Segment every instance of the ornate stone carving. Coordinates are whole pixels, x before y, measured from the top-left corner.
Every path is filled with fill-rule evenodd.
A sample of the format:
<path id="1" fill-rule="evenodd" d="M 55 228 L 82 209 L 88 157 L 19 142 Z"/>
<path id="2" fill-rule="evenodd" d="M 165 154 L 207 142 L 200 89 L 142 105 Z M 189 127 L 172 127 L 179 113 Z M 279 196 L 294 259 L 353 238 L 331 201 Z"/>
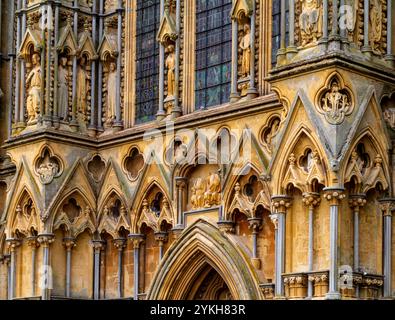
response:
<path id="1" fill-rule="evenodd" d="M 40 112 L 41 104 L 41 95 L 42 91 L 41 88 L 42 82 L 41 65 L 40 61 L 42 61 L 38 53 L 34 53 L 31 59 L 33 67 L 31 71 L 28 74 L 26 79 L 27 101 L 26 108 L 27 106 L 28 120 L 28 125 L 35 123 Z"/>
<path id="2" fill-rule="evenodd" d="M 324 88 L 320 90 L 318 97 L 317 106 L 318 112 L 324 115 L 326 120 L 331 124 L 336 125 L 340 124 L 344 121 L 346 116 L 348 116 L 352 114 L 354 108 L 354 104 L 351 92 L 344 84 L 340 77 L 336 76 L 332 76 L 329 80 Z"/>
<path id="3" fill-rule="evenodd" d="M 271 154 L 273 150 L 273 139 L 276 137 L 280 127 L 281 121 L 280 117 L 276 116 L 273 116 L 269 121 L 266 127 L 262 130 L 261 139 L 261 140 L 267 151 Z"/>
<path id="4" fill-rule="evenodd" d="M 35 161 L 35 173 L 39 176 L 41 183 L 45 185 L 52 183 L 53 179 L 59 177 L 62 173 L 63 167 L 61 162 L 58 157 L 52 154 L 51 150 L 45 146 L 42 150 L 40 154 Z"/>
<path id="5" fill-rule="evenodd" d="M 284 275 L 283 280 L 285 288 L 285 293 L 287 298 L 292 299 L 301 299 L 307 296 L 307 275 L 302 273 L 297 273 L 293 274 L 290 274 Z"/>
<path id="6" fill-rule="evenodd" d="M 111 124 L 115 121 L 116 117 L 116 103 L 117 97 L 116 99 L 117 91 L 116 89 L 117 85 L 117 73 L 116 68 L 117 70 L 116 63 L 114 62 L 110 62 L 109 67 L 109 71 L 107 77 L 107 101 L 106 122 L 107 124 Z"/>
<path id="7" fill-rule="evenodd" d="M 320 298 L 325 297 L 328 291 L 329 283 L 329 272 L 327 271 L 320 271 L 316 272 L 310 272 L 308 275 L 308 280 L 312 282 L 313 284 L 313 296 L 317 298 Z"/>
<path id="8" fill-rule="evenodd" d="M 175 68 L 176 64 L 175 49 L 173 44 L 169 44 L 166 49 L 167 53 L 167 57 L 165 63 L 165 65 L 167 69 L 167 99 L 174 97 L 175 91 Z"/>
<path id="9" fill-rule="evenodd" d="M 77 91 L 76 95 L 77 99 L 77 105 L 78 111 L 84 118 L 87 114 L 88 102 L 88 97 L 90 90 L 90 76 L 87 70 L 87 62 L 86 57 L 82 56 L 79 61 L 79 64 L 77 72 Z"/>
<path id="10" fill-rule="evenodd" d="M 299 17 L 299 22 L 301 34 L 301 45 L 304 46 L 312 42 L 316 42 L 322 35 L 322 8 L 321 1 L 317 0 L 300 0 L 302 4 L 302 11 Z"/>
<path id="11" fill-rule="evenodd" d="M 214 173 L 210 173 L 208 177 L 204 180 L 201 178 L 196 178 L 194 182 L 193 181 L 191 200 L 192 207 L 194 210 L 202 208 L 209 208 L 216 205 L 219 205 L 221 201 L 221 183 L 220 176 Z"/>
<path id="12" fill-rule="evenodd" d="M 383 21 L 384 17 L 383 13 L 382 4 L 384 0 L 370 0 L 369 24 L 369 38 L 371 47 L 374 53 L 381 55 L 381 44 L 383 28 Z"/>

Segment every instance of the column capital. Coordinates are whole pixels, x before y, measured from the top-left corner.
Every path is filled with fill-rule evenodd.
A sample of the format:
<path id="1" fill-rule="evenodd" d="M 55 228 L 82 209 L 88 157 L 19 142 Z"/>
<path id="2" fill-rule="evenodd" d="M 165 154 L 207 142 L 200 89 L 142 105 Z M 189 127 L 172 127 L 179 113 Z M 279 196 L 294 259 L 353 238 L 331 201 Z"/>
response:
<path id="1" fill-rule="evenodd" d="M 312 209 L 317 206 L 319 206 L 320 202 L 321 202 L 320 195 L 319 193 L 311 192 L 306 192 L 301 196 L 303 196 L 303 200 L 302 200 L 304 205 Z"/>
<path id="2" fill-rule="evenodd" d="M 179 188 L 185 188 L 187 184 L 188 179 L 184 177 L 175 177 L 176 186 Z"/>
<path id="3" fill-rule="evenodd" d="M 272 214 L 269 216 L 272 222 L 273 223 L 276 230 L 278 229 L 278 224 L 279 214 L 275 213 L 273 214 Z"/>
<path id="4" fill-rule="evenodd" d="M 162 242 L 163 243 L 168 241 L 168 233 L 166 232 L 157 232 L 153 235 L 155 236 L 155 240 L 159 242 Z"/>
<path id="5" fill-rule="evenodd" d="M 67 251 L 73 250 L 71 249 L 76 246 L 76 239 L 72 237 L 65 237 L 63 240 L 63 244 L 65 247 Z"/>
<path id="6" fill-rule="evenodd" d="M 9 247 L 11 252 L 14 252 L 16 248 L 20 246 L 21 244 L 21 240 L 16 238 L 8 238 L 10 239 L 6 239 L 6 243 L 7 243 Z"/>
<path id="7" fill-rule="evenodd" d="M 383 198 L 379 200 L 379 207 L 383 214 L 383 216 L 392 216 L 392 211 L 395 210 L 395 199 L 393 198 Z"/>
<path id="8" fill-rule="evenodd" d="M 253 218 L 248 218 L 249 228 L 253 231 L 251 232 L 255 233 L 259 232 L 262 228 L 263 224 L 262 223 L 262 219 L 257 217 L 251 217 Z"/>
<path id="9" fill-rule="evenodd" d="M 323 189 L 324 193 L 324 198 L 330 202 L 330 205 L 339 205 L 340 201 L 346 197 L 344 193 L 345 188 L 335 187 L 328 187 Z"/>
<path id="10" fill-rule="evenodd" d="M 104 250 L 106 243 L 106 241 L 102 240 L 92 240 L 91 243 L 95 252 Z"/>
<path id="11" fill-rule="evenodd" d="M 54 234 L 39 234 L 37 237 L 38 242 L 44 247 L 48 247 L 51 243 L 53 243 L 55 238 Z"/>
<path id="12" fill-rule="evenodd" d="M 120 251 L 121 251 L 126 247 L 127 243 L 127 239 L 125 238 L 117 238 L 119 239 L 114 239 L 113 242 L 114 246 Z"/>
<path id="13" fill-rule="evenodd" d="M 272 207 L 272 211 L 273 211 L 278 214 L 281 213 L 286 213 L 287 207 L 288 209 L 291 205 L 291 202 L 292 198 L 286 195 L 275 195 L 271 197 Z"/>
<path id="14" fill-rule="evenodd" d="M 3 256 L 3 263 L 6 263 L 4 264 L 9 265 L 11 261 L 11 256 L 10 254 L 6 254 L 4 255 Z"/>
<path id="15" fill-rule="evenodd" d="M 40 242 L 39 244 L 38 240 L 36 236 L 34 236 L 26 238 L 26 240 L 28 244 L 28 246 L 32 248 L 32 250 L 34 250 L 40 246 Z"/>
<path id="16" fill-rule="evenodd" d="M 359 211 L 360 207 L 361 208 L 367 203 L 365 194 L 353 194 L 349 196 L 349 206 L 354 209 L 355 212 Z"/>
<path id="17" fill-rule="evenodd" d="M 135 249 L 139 248 L 142 243 L 143 243 L 145 239 L 145 235 L 143 234 L 129 234 L 128 238 L 133 242 L 133 245 Z"/>

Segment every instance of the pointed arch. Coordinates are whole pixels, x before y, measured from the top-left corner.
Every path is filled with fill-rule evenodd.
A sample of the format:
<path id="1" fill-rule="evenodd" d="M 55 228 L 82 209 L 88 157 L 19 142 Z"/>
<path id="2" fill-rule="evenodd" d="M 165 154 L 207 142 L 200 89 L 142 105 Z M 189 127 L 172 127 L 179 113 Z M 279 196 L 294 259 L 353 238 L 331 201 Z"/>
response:
<path id="1" fill-rule="evenodd" d="M 185 230 L 180 239 L 169 248 L 157 270 L 147 296 L 147 300 L 177 300 L 185 298 L 197 274 L 205 264 L 210 264 L 219 274 L 227 285 L 234 299 L 243 300 L 249 300 L 262 299 L 260 291 L 257 284 L 259 283 L 257 277 L 244 254 L 240 252 L 235 243 L 219 231 L 215 226 L 204 220 L 198 220 L 186 230 Z"/>

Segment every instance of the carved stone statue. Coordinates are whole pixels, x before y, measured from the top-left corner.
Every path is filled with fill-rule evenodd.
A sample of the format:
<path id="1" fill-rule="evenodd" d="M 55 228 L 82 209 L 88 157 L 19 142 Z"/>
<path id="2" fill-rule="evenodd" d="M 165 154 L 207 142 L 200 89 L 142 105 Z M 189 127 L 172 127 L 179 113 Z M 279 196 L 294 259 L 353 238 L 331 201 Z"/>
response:
<path id="1" fill-rule="evenodd" d="M 369 17 L 370 21 L 369 32 L 370 43 L 372 48 L 375 53 L 380 54 L 381 54 L 380 49 L 380 43 L 382 36 L 383 13 L 382 8 L 381 0 L 372 0 L 370 3 L 370 12 Z"/>
<path id="2" fill-rule="evenodd" d="M 167 97 L 173 97 L 175 93 L 175 72 L 176 60 L 174 50 L 174 44 L 173 46 L 172 44 L 168 46 L 168 56 L 167 56 L 165 64 L 167 69 Z"/>
<path id="3" fill-rule="evenodd" d="M 349 115 L 352 111 L 352 107 L 347 94 L 340 91 L 339 85 L 337 81 L 333 81 L 331 84 L 330 90 L 326 93 L 322 99 L 321 104 L 321 108 L 328 122 L 332 124 L 339 124 L 343 122 L 346 115 Z"/>
<path id="4" fill-rule="evenodd" d="M 319 0 L 302 0 L 302 13 L 300 14 L 299 21 L 301 32 L 302 46 L 304 46 L 311 42 L 316 42 L 322 34 L 322 21 L 321 4 Z"/>
<path id="5" fill-rule="evenodd" d="M 251 38 L 250 27 L 248 23 L 247 23 L 245 24 L 244 25 L 244 30 L 243 28 L 244 34 L 240 43 L 240 47 L 242 51 L 242 57 L 241 72 L 243 77 L 247 77 L 250 73 L 251 59 Z"/>
<path id="6" fill-rule="evenodd" d="M 47 184 L 51 183 L 53 179 L 57 174 L 59 170 L 59 168 L 57 164 L 53 162 L 48 159 L 48 160 L 41 164 L 37 170 L 37 174 L 38 173 L 43 184 Z"/>
<path id="7" fill-rule="evenodd" d="M 85 57 L 81 57 L 77 73 L 77 105 L 78 111 L 82 114 L 86 115 L 87 107 L 87 99 L 89 90 L 89 86 L 88 82 L 90 78 L 90 77 L 86 69 L 86 61 Z"/>
<path id="8" fill-rule="evenodd" d="M 60 118 L 66 121 L 68 120 L 69 111 L 68 108 L 69 108 L 68 101 L 69 96 L 68 85 L 69 77 L 67 67 L 67 63 L 68 61 L 66 57 L 61 57 L 60 60 L 58 70 L 58 106 L 59 114 Z"/>
<path id="9" fill-rule="evenodd" d="M 273 137 L 277 134 L 279 127 L 280 123 L 280 119 L 276 118 L 275 118 L 271 125 L 271 126 L 267 132 L 266 136 L 265 137 L 265 141 L 268 146 L 272 146 L 271 145 Z"/>
<path id="10" fill-rule="evenodd" d="M 28 124 L 29 124 L 36 120 L 40 110 L 41 98 L 41 83 L 42 79 L 41 70 L 40 57 L 38 53 L 34 53 L 32 57 L 32 63 L 33 67 L 27 77 L 26 82 L 26 88 L 28 93 L 27 100 Z"/>
<path id="11" fill-rule="evenodd" d="M 117 79 L 116 64 L 112 61 L 109 66 L 109 70 L 107 82 L 107 112 L 106 114 L 107 122 L 110 122 L 116 119 L 116 91 Z"/>
<path id="12" fill-rule="evenodd" d="M 191 202 L 193 209 L 197 209 L 205 207 L 204 206 L 205 188 L 206 188 L 204 180 L 200 178 L 197 178 L 194 183 L 192 190 Z"/>
<path id="13" fill-rule="evenodd" d="M 204 195 L 204 199 L 205 207 L 210 207 L 214 205 L 218 205 L 220 202 L 220 193 L 221 189 L 220 182 L 220 178 L 218 174 L 216 174 L 210 173 L 210 174 L 207 178 L 207 190 Z"/>

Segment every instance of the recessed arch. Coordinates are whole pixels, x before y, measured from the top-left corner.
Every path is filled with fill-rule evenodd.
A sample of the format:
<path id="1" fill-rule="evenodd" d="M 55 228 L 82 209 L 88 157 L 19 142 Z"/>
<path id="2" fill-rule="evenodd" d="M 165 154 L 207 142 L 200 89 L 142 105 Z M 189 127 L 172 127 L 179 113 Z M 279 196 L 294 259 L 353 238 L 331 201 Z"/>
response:
<path id="1" fill-rule="evenodd" d="M 249 263 L 239 251 L 233 242 L 225 236 L 214 226 L 208 222 L 203 220 L 198 220 L 185 231 L 179 240 L 168 249 L 154 278 L 147 297 L 150 300 L 178 300 L 187 295 L 188 286 L 194 281 L 196 274 L 204 265 L 209 264 L 216 270 L 225 282 L 233 298 L 242 300 L 257 299 L 262 299 L 261 294 L 257 285 L 258 281 L 255 274 L 251 273 L 252 268 L 249 268 Z"/>

